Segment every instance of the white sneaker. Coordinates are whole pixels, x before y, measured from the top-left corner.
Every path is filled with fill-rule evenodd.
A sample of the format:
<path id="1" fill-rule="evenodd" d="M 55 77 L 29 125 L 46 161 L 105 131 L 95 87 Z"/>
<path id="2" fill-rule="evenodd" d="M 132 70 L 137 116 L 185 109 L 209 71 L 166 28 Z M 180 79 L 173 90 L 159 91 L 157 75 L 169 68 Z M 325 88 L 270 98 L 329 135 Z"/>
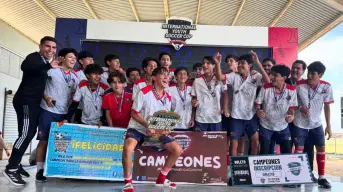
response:
<path id="1" fill-rule="evenodd" d="M 173 189 L 176 189 L 176 184 L 175 183 L 170 181 L 171 180 L 165 179 L 164 183 L 163 184 L 161 183 L 157 183 L 155 184 L 156 186 L 165 187 Z"/>
<path id="2" fill-rule="evenodd" d="M 132 183 L 129 183 L 125 184 L 125 185 L 122 191 L 123 192 L 134 192 L 135 191 L 133 186 Z"/>

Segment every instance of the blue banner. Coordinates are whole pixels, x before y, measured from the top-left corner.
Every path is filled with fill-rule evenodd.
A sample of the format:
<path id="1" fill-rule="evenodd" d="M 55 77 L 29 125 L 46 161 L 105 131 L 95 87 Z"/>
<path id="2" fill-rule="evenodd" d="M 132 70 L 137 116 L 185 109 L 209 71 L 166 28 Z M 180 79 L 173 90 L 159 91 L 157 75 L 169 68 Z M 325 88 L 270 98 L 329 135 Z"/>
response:
<path id="1" fill-rule="evenodd" d="M 50 137 L 49 137 L 45 168 L 45 176 L 50 177 L 72 178 L 83 179 L 110 180 L 123 180 L 122 156 L 124 136 L 126 129 L 103 127 L 99 128 L 94 126 L 88 126 L 72 124 L 65 124 L 61 126 L 57 123 L 51 123 Z"/>

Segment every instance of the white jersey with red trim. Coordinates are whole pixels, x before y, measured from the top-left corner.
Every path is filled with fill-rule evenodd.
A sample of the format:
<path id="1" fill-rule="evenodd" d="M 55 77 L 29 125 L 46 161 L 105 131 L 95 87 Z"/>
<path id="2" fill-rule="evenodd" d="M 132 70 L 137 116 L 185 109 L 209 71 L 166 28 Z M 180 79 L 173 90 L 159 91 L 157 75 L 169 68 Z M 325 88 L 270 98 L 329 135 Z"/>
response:
<path id="1" fill-rule="evenodd" d="M 84 81 L 82 80 L 87 80 L 87 79 L 86 75 L 85 75 L 83 70 L 80 68 L 75 71 L 75 72 L 79 78 L 79 82 Z M 83 107 L 83 102 L 80 102 L 78 108 L 79 109 L 81 109 L 82 111 Z"/>
<path id="2" fill-rule="evenodd" d="M 55 107 L 49 107 L 46 103 L 44 99 L 42 99 L 40 106 L 43 109 L 56 114 L 67 114 L 68 110 L 68 108 L 71 103 L 72 94 L 76 91 L 77 86 L 79 83 L 79 79 L 76 73 L 74 72 L 69 72 L 67 73 L 63 71 L 63 69 L 58 68 L 56 69 L 52 69 L 48 70 L 48 79 L 46 82 L 45 90 L 45 94 L 51 98 L 56 101 Z"/>
<path id="3" fill-rule="evenodd" d="M 141 89 L 147 86 L 146 80 L 145 78 L 141 78 L 137 80 L 134 84 L 132 90 L 132 96 L 133 100 L 134 100 Z"/>
<path id="4" fill-rule="evenodd" d="M 82 114 L 81 120 L 84 124 L 91 125 L 97 125 L 99 120 L 102 115 L 102 109 L 101 111 L 102 102 L 102 98 L 106 89 L 109 87 L 101 82 L 100 82 L 97 88 L 91 90 L 89 86 L 88 81 L 85 80 L 81 82 L 80 83 L 77 89 L 73 98 L 74 102 L 81 102 L 84 104 Z"/>
<path id="5" fill-rule="evenodd" d="M 256 112 L 256 108 L 254 104 L 256 97 L 257 92 L 257 88 L 262 85 L 262 75 L 259 73 L 252 75 L 249 74 L 246 80 L 242 80 L 244 79 L 238 74 L 233 72 L 225 75 L 225 81 L 224 79 L 225 84 L 231 85 L 233 90 L 232 107 L 231 116 L 236 119 L 248 120 L 252 119 Z"/>
<path id="6" fill-rule="evenodd" d="M 143 119 L 147 121 L 149 117 L 153 115 L 156 112 L 162 110 L 170 111 L 171 109 L 171 101 L 172 99 L 168 92 L 164 92 L 164 96 L 159 99 L 157 95 L 154 92 L 153 87 L 149 85 L 140 90 L 136 96 L 136 98 L 134 101 L 132 108 L 133 111 L 140 115 Z M 128 127 L 128 128 L 132 128 L 135 129 L 143 134 L 146 134 L 146 128 L 137 122 L 131 117 Z"/>
<path id="7" fill-rule="evenodd" d="M 173 111 L 180 115 L 182 118 L 182 122 L 176 125 L 176 128 L 181 129 L 188 129 L 189 127 L 189 123 L 191 119 L 192 110 L 192 106 L 191 102 L 192 98 L 191 94 L 192 86 L 186 84 L 186 88 L 182 90 L 178 89 L 178 87 L 174 85 L 174 86 L 169 87 L 169 94 L 171 95 L 172 99 L 172 104 L 171 111 Z"/>
<path id="8" fill-rule="evenodd" d="M 302 109 L 296 110 L 295 117 L 293 122 L 297 127 L 307 129 L 313 129 L 318 127 L 322 125 L 321 116 L 322 111 L 323 107 L 323 104 L 330 104 L 334 102 L 333 94 L 331 85 L 327 82 L 321 80 L 319 84 L 315 88 L 311 88 L 307 83 L 307 80 L 302 80 L 297 82 L 297 88 L 296 86 L 299 107 L 304 106 L 309 108 L 310 115 L 306 115 L 299 110 Z"/>
<path id="9" fill-rule="evenodd" d="M 261 109 L 265 112 L 265 119 L 260 119 L 261 126 L 267 129 L 274 131 L 281 131 L 287 128 L 288 124 L 286 121 L 287 113 L 290 108 L 297 108 L 298 105 L 297 100 L 297 95 L 295 87 L 288 84 L 285 84 L 281 92 L 279 93 L 276 92 L 275 87 L 272 86 L 272 84 L 265 84 L 261 89 L 255 101 L 256 105 L 261 105 Z"/>
<path id="10" fill-rule="evenodd" d="M 210 82 L 206 82 L 204 74 L 194 80 L 192 87 L 191 95 L 197 98 L 199 105 L 197 106 L 195 120 L 200 123 L 218 123 L 222 121 L 221 114 L 221 93 L 227 90 L 227 86 L 222 83 L 221 81 L 217 81 L 215 76 L 213 76 Z"/>

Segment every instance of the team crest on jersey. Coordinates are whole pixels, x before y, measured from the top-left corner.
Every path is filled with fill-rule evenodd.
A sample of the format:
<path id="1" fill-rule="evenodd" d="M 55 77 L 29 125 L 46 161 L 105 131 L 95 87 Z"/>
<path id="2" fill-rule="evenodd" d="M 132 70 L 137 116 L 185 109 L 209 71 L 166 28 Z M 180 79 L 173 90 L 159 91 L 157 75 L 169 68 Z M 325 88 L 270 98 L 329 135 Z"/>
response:
<path id="1" fill-rule="evenodd" d="M 325 94 L 327 93 L 327 90 L 324 90 L 320 93 Z"/>
<path id="2" fill-rule="evenodd" d="M 289 101 L 291 100 L 291 96 L 289 95 L 285 98 Z"/>

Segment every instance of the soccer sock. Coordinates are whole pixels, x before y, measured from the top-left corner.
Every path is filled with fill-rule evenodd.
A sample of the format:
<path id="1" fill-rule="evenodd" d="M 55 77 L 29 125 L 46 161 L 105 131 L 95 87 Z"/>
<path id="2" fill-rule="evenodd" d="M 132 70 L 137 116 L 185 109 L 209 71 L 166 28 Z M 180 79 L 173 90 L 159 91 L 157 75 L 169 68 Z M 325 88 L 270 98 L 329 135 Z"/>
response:
<path id="1" fill-rule="evenodd" d="M 45 168 L 44 167 L 45 162 L 37 162 L 37 172 Z"/>
<path id="2" fill-rule="evenodd" d="M 124 178 L 124 184 L 131 183 L 132 183 L 132 175 L 130 172 L 128 176 Z"/>
<path id="3" fill-rule="evenodd" d="M 303 153 L 304 147 L 302 146 L 300 147 L 295 147 L 295 151 L 293 152 L 298 153 Z"/>
<path id="4" fill-rule="evenodd" d="M 316 156 L 317 163 L 318 169 L 319 180 L 320 179 L 324 179 L 325 171 L 325 157 L 326 159 L 325 151 L 323 150 L 319 151 L 318 149 Z"/>
<path id="5" fill-rule="evenodd" d="M 171 169 L 169 168 L 162 168 L 162 169 L 156 181 L 156 183 L 163 184 L 168 174 Z"/>

